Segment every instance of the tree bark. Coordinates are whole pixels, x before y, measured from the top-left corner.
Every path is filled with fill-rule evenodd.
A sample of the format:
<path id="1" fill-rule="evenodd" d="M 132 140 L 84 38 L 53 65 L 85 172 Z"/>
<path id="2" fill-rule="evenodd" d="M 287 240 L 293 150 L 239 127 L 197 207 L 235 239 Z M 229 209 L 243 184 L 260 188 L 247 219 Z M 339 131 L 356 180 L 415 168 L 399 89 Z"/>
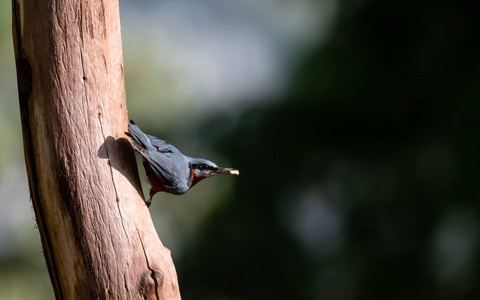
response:
<path id="1" fill-rule="evenodd" d="M 33 1 L 13 0 L 13 33 L 26 165 L 33 205 L 51 280 L 57 299 L 180 299 L 176 272 L 168 249 L 164 248 L 156 232 L 142 194 L 132 147 L 124 135 L 128 122 L 125 95 L 118 0 L 83 0 L 79 1 L 51 0 Z"/>

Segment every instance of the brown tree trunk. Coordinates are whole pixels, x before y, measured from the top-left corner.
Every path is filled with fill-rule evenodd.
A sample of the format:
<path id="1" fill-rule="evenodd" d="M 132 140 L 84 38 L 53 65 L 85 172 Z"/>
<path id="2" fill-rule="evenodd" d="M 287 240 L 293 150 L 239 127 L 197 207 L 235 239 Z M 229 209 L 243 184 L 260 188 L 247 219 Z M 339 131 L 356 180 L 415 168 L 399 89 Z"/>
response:
<path id="1" fill-rule="evenodd" d="M 125 96 L 118 0 L 49 0 L 35 1 L 13 0 L 13 32 L 26 165 L 33 204 L 49 272 L 57 299 L 179 299 L 180 295 L 174 266 L 168 249 L 164 248 L 155 230 L 148 210 L 143 201 L 133 150 L 124 134 L 128 123 Z"/>

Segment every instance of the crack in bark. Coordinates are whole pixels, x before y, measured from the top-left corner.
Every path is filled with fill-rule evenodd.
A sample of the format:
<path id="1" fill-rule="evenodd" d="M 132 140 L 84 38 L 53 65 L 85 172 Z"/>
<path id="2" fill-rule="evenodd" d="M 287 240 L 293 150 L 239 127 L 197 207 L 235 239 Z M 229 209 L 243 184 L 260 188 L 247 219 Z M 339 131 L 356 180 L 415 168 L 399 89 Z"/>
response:
<path id="1" fill-rule="evenodd" d="M 110 166 L 110 172 L 115 193 L 117 206 L 119 213 L 123 230 L 127 239 L 129 241 L 129 237 L 126 230 L 124 223 L 124 221 L 120 206 L 120 199 L 118 193 L 116 184 L 113 172 L 113 168 L 110 163 L 109 168 Z M 104 146 L 107 158 L 110 162 L 110 156 L 108 150 L 107 143 L 105 135 L 103 128 L 103 125 L 101 121 L 101 115 L 99 112 L 98 116 L 100 127 L 104 141 Z"/>
<path id="2" fill-rule="evenodd" d="M 85 45 L 84 41 L 83 26 L 83 1 L 80 1 L 80 32 L 81 40 L 82 44 L 81 49 L 84 49 L 84 45 Z M 85 67 L 83 55 L 83 51 L 80 51 L 81 64 L 82 66 L 83 77 L 82 77 L 85 84 L 86 78 L 87 80 L 85 69 Z M 87 99 L 86 89 L 85 87 L 85 95 Z"/>
<path id="3" fill-rule="evenodd" d="M 161 299 L 158 293 L 158 290 L 159 284 L 155 275 L 155 271 L 150 265 L 146 251 L 143 241 L 137 226 L 135 223 L 135 227 L 140 240 L 145 257 L 147 265 L 147 267 L 151 272 L 151 276 L 154 281 L 155 285 L 155 289 L 156 299 Z"/>

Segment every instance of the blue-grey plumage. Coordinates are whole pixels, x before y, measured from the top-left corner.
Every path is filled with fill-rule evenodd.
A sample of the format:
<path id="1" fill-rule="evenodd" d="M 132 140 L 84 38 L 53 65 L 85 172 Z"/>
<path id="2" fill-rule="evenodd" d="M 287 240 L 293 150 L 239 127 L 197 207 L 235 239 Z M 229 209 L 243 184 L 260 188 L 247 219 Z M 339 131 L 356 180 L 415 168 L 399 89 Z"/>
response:
<path id="1" fill-rule="evenodd" d="M 201 180 L 216 175 L 239 175 L 238 170 L 229 168 L 221 168 L 212 162 L 205 159 L 197 158 L 193 158 L 183 155 L 177 148 L 165 141 L 153 136 L 143 133 L 137 125 L 131 120 L 126 134 L 132 138 L 134 149 L 142 155 L 143 161 L 147 176 L 152 187 L 150 191 L 150 198 L 146 205 L 150 205 L 153 195 L 160 191 L 168 192 L 177 195 L 183 194 Z"/>

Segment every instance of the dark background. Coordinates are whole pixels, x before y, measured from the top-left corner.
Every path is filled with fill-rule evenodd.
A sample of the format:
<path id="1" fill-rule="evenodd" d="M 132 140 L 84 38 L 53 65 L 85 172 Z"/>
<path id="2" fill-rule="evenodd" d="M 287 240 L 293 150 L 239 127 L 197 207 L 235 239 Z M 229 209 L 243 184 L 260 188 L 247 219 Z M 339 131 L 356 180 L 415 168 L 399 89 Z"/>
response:
<path id="1" fill-rule="evenodd" d="M 240 176 L 215 178 L 204 181 L 183 197 L 157 194 L 150 209 L 161 239 L 172 251 L 183 299 L 476 299 L 480 297 L 479 207 L 476 187 L 480 148 L 478 111 L 480 63 L 478 12 L 470 1 L 311 1 L 258 3 L 253 1 L 225 3 L 218 1 L 145 1 L 140 4 L 121 2 L 122 24 L 129 115 L 144 130 L 169 141 L 188 155 L 205 157 L 222 165 L 240 169 Z M 22 289 L 27 280 L 39 298 L 50 299 L 52 293 L 33 221 L 24 177 L 18 111 L 12 110 L 15 115 L 0 122 L 9 122 L 11 146 L 2 146 L 0 154 L 0 197 L 11 211 L 24 210 L 23 222 L 11 221 L 0 232 L 0 298 L 10 299 L 32 295 Z M 14 67 L 9 28 L 2 28 L 3 48 L 2 60 L 14 81 Z M 2 116 L 7 106 L 17 106 L 14 84 L 2 87 Z M 14 169 L 23 180 L 20 194 L 11 190 L 7 173 Z M 18 167 L 8 163 L 14 145 L 21 152 L 13 155 Z M 22 206 L 8 203 L 21 194 Z M 145 13 L 143 25 L 135 25 Z"/>

